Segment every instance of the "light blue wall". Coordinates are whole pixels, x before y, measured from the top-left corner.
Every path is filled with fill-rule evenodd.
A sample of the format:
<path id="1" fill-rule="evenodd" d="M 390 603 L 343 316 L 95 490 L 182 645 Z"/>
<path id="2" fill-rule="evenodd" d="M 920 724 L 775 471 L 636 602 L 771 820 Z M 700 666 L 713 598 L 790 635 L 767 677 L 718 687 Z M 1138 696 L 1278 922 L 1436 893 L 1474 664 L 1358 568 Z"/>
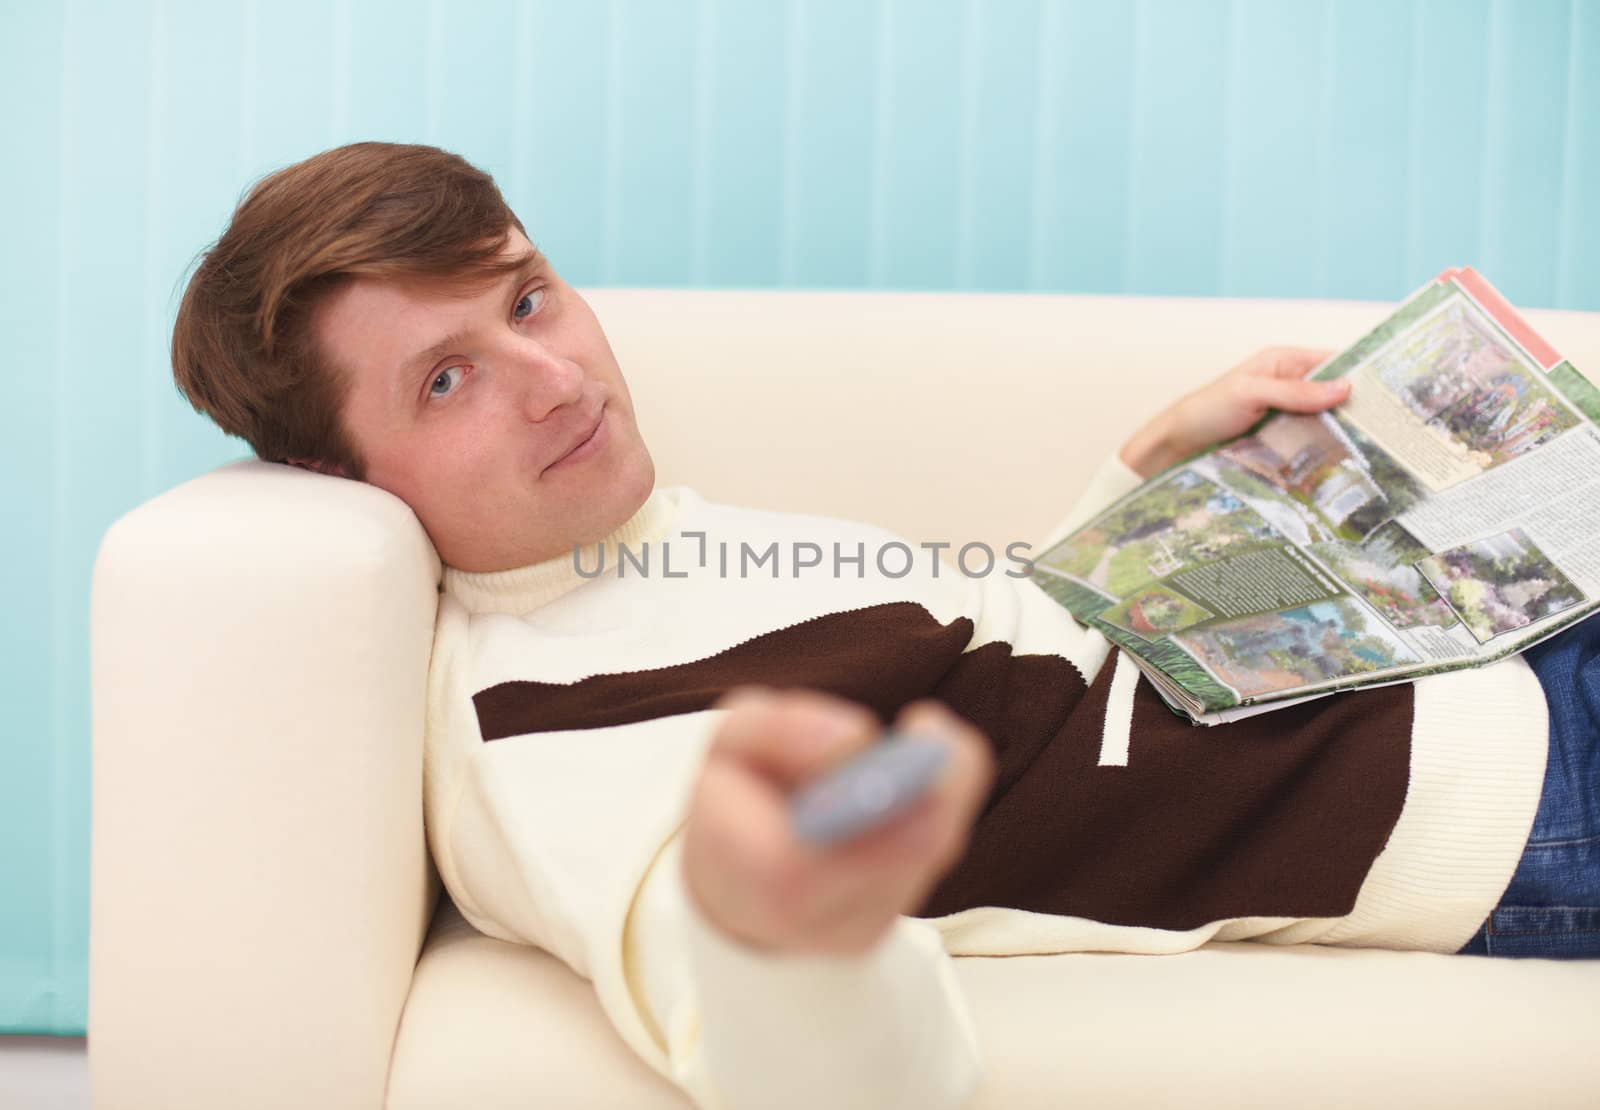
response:
<path id="1" fill-rule="evenodd" d="M 8 593 L 0 660 L 6 727 L 0 752 L 0 1032 L 82 1034 L 86 1025 L 89 807 L 88 590 L 94 555 L 106 526 L 145 498 L 244 452 L 190 411 L 172 388 L 165 348 L 184 271 L 258 175 L 334 144 L 368 138 L 439 143 L 490 169 L 547 253 L 575 284 L 1015 290 L 1398 299 L 1445 265 L 1474 264 L 1520 305 L 1600 308 L 1600 0 L 986 0 L 702 0 L 698 3 L 430 0 L 46 2 L 0 0 L 1 149 L 0 328 L 10 365 L 0 455 L 8 538 L 0 558 Z"/>

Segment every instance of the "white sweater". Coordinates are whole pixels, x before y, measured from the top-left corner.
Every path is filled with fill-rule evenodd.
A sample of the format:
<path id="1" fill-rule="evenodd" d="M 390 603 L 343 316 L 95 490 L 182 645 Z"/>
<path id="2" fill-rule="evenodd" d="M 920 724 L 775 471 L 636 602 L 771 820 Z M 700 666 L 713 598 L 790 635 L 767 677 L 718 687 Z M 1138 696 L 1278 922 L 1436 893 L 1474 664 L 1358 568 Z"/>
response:
<path id="1" fill-rule="evenodd" d="M 1494 906 L 1515 868 L 1538 802 L 1546 753 L 1546 707 L 1537 680 L 1521 658 L 1403 686 L 1336 696 L 1222 727 L 1197 729 L 1161 708 L 1147 682 L 1098 632 L 1082 627 L 1003 557 L 986 577 L 967 577 L 889 532 L 863 523 L 721 505 L 677 486 L 660 490 L 602 546 L 501 573 L 445 572 L 430 675 L 425 777 L 426 834 L 444 884 L 465 918 L 486 935 L 545 948 L 590 980 L 622 1039 L 702 1107 L 957 1107 L 967 1102 L 982 1075 L 978 1044 L 951 957 L 1097 950 L 1170 954 L 1217 939 L 1457 950 Z M 858 958 L 775 956 L 746 949 L 709 926 L 685 894 L 678 836 L 705 748 L 723 713 L 708 707 L 730 687 L 747 683 L 821 687 L 873 706 L 884 720 L 916 696 L 939 696 L 995 740 L 1000 779 L 967 853 L 916 916 L 904 916 L 874 951 Z M 1140 480 L 1113 458 L 1036 554 Z"/>

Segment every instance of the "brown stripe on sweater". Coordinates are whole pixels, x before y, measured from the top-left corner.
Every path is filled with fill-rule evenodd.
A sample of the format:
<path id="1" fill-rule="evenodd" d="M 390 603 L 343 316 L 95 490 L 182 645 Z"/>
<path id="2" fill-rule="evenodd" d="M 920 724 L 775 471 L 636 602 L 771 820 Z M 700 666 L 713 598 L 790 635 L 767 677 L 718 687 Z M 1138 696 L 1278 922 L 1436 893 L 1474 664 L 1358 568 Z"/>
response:
<path id="1" fill-rule="evenodd" d="M 897 602 L 826 615 L 758 636 L 704 659 L 646 671 L 595 675 L 570 684 L 510 680 L 485 689 L 473 697 L 483 741 L 534 733 L 607 727 L 704 710 L 737 685 L 758 684 L 776 688 L 804 687 L 825 691 L 870 707 L 887 723 L 908 702 L 927 695 L 955 664 L 970 641 L 975 625 L 965 616 L 943 626 L 923 607 L 913 602 Z"/>
<path id="2" fill-rule="evenodd" d="M 1174 715 L 1142 676 L 1136 688 L 1127 766 L 1098 766 L 1106 700 L 1115 667 L 1113 654 L 1086 695 L 1071 708 L 1024 770 L 1002 766 L 998 786 L 975 826 L 967 851 L 914 914 L 932 918 L 983 905 L 1081 917 L 1103 923 L 1183 930 L 1216 920 L 1246 916 L 1333 917 L 1349 913 L 1371 864 L 1386 843 L 1403 807 L 1409 774 L 1413 689 L 1409 684 L 1332 696 L 1224 725 L 1200 728 Z M 955 675 L 942 688 L 954 696 L 952 707 L 980 723 L 994 719 L 992 703 L 982 698 L 974 714 Z M 1019 683 L 1009 693 L 1027 706 L 1055 698 L 1057 679 L 1050 675 L 1031 692 Z M 1025 724 L 1030 732 L 1040 729 L 1053 706 Z M 1058 659 L 1060 678 L 1071 666 Z M 1013 720 L 1027 715 L 1013 706 Z"/>
<path id="3" fill-rule="evenodd" d="M 1364 877 L 1399 816 L 1408 777 L 1412 700 L 1409 684 L 1339 695 L 1206 729 L 1173 715 L 1143 678 L 1136 686 L 1128 766 L 1097 766 L 1114 655 L 1087 689 L 1074 666 L 1056 654 L 1013 655 L 1010 645 L 996 641 L 967 652 L 974 625 L 967 617 L 942 626 L 921 605 L 903 602 L 826 615 L 740 643 L 705 659 L 648 671 L 597 675 L 570 684 L 512 681 L 483 690 L 473 698 L 484 740 L 609 726 L 704 710 L 735 685 L 815 688 L 867 705 L 886 723 L 913 699 L 935 696 L 984 731 L 995 747 L 998 776 L 963 857 L 932 891 L 915 915 L 932 918 L 978 906 L 994 906 L 1076 916 L 1106 923 L 1177 929 L 1240 916 L 1324 917 L 1348 914 Z"/>

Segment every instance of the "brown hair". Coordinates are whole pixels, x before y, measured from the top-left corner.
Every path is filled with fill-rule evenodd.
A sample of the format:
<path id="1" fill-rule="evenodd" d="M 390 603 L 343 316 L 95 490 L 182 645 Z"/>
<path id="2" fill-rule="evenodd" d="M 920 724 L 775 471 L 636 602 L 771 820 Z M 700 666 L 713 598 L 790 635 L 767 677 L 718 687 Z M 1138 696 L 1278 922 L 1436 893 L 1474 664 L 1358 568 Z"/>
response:
<path id="1" fill-rule="evenodd" d="M 490 176 L 456 155 L 430 146 L 361 142 L 326 151 L 264 177 L 243 197 L 221 237 L 203 253 L 181 301 L 171 342 L 175 384 L 192 405 L 228 433 L 244 438 L 260 459 L 277 462 L 304 460 L 338 468 L 355 480 L 364 480 L 367 465 L 340 419 L 351 382 L 317 350 L 310 324 L 312 311 L 322 298 L 356 276 L 461 287 L 491 280 L 516 266 L 499 255 L 513 226 L 527 234 Z"/>

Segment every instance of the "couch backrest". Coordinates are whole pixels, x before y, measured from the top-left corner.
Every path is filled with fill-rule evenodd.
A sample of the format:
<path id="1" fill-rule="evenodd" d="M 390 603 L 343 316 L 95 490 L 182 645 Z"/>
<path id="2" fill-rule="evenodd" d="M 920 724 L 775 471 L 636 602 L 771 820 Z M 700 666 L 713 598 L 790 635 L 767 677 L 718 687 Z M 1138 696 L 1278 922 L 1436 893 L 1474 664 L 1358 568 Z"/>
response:
<path id="1" fill-rule="evenodd" d="M 1014 540 L 1036 542 L 1073 504 L 1093 467 L 1147 417 L 1263 346 L 1283 344 L 1343 348 L 1388 316 L 1394 305 L 1375 303 L 1037 295 L 683 291 L 598 289 L 584 291 L 617 351 L 663 484 L 688 484 L 715 500 L 873 521 L 916 541 L 987 542 L 998 551 Z M 1600 313 L 1528 311 L 1528 321 L 1593 381 L 1600 382 Z"/>

